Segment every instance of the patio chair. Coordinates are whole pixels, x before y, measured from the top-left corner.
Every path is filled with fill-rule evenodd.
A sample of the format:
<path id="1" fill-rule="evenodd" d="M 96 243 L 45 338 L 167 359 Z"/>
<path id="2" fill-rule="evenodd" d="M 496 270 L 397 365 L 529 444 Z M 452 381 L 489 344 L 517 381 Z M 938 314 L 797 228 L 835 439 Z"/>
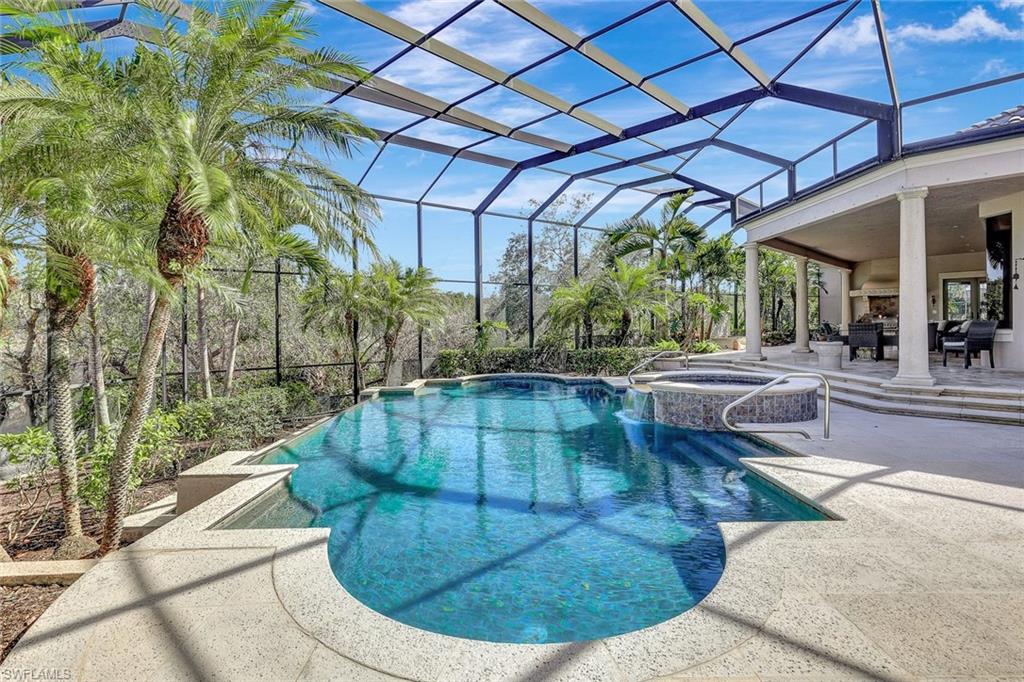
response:
<path id="1" fill-rule="evenodd" d="M 964 354 L 964 368 L 970 368 L 972 354 L 977 354 L 980 361 L 982 351 L 988 351 L 990 362 L 990 368 L 995 368 L 993 350 L 997 325 L 997 321 L 981 320 L 966 321 L 960 328 L 961 333 L 954 336 L 947 337 L 943 343 L 943 367 L 947 366 L 947 353 Z"/>
<path id="2" fill-rule="evenodd" d="M 883 323 L 849 323 L 848 341 L 850 358 L 851 362 L 856 359 L 856 353 L 859 348 L 873 348 L 873 359 L 877 361 L 883 359 Z"/>
<path id="3" fill-rule="evenodd" d="M 942 351 L 945 338 L 958 334 L 960 326 L 964 323 L 964 320 L 946 320 L 938 323 L 936 331 L 936 350 Z"/>

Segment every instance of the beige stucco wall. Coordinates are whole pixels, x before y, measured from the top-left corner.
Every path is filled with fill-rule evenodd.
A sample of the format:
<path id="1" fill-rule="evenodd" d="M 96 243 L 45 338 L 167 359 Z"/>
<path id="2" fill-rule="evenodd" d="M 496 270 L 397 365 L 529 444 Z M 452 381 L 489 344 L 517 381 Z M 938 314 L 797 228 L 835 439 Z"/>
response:
<path id="1" fill-rule="evenodd" d="M 941 275 L 985 270 L 985 256 L 984 252 L 964 253 L 933 256 L 927 258 L 927 266 L 929 311 L 929 319 L 938 320 L 942 318 L 942 294 Z M 888 258 L 861 262 L 856 265 L 851 276 L 851 290 L 863 289 L 866 284 L 878 285 L 884 288 L 899 287 L 898 258 Z M 852 314 L 855 320 L 867 310 L 862 298 L 857 297 L 853 299 Z M 933 306 L 932 297 L 936 300 Z"/>

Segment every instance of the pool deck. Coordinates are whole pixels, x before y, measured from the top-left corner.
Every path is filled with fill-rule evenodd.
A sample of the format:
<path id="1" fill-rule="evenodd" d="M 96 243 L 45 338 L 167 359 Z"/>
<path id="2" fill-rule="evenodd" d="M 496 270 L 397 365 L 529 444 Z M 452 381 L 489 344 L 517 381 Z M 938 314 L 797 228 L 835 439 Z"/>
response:
<path id="1" fill-rule="evenodd" d="M 844 519 L 830 522 L 720 524 L 727 547 L 727 567 L 716 589 L 698 606 L 655 627 L 603 640 L 561 645 L 494 644 L 451 638 L 402 625 L 364 607 L 341 589 L 327 565 L 327 529 L 207 530 L 209 526 L 288 475 L 287 467 L 252 467 L 253 475 L 97 564 L 67 590 L 35 624 L 0 668 L 0 674 L 21 670 L 69 672 L 63 679 L 252 679 L 437 680 L 844 679 L 1021 679 L 1024 674 L 1024 441 L 1020 428 L 881 414 L 835 405 L 832 442 L 777 435 L 776 443 L 809 456 L 760 459 L 748 465 Z M 250 453 L 224 453 L 210 466 L 227 472 Z"/>

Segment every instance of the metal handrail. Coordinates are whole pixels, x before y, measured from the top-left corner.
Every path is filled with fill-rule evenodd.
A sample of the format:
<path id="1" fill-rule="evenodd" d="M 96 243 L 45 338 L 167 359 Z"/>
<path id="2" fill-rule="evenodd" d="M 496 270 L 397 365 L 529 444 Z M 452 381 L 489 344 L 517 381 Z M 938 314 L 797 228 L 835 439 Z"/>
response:
<path id="1" fill-rule="evenodd" d="M 809 372 L 791 372 L 780 376 L 744 395 L 724 407 L 721 414 L 721 418 L 724 425 L 728 430 L 738 433 L 793 433 L 801 435 L 811 441 L 811 435 L 803 429 L 761 429 L 741 428 L 730 423 L 728 419 L 728 414 L 732 409 L 789 378 L 814 378 L 819 380 L 824 388 L 824 413 L 823 440 L 830 441 L 830 403 L 831 391 L 829 381 L 821 374 Z"/>
<path id="2" fill-rule="evenodd" d="M 668 350 L 662 351 L 640 362 L 627 373 L 627 380 L 629 384 L 634 384 L 633 375 L 642 368 L 647 366 L 668 353 L 677 353 L 681 351 Z M 685 354 L 683 358 L 684 360 L 684 369 L 688 370 L 689 355 Z"/>

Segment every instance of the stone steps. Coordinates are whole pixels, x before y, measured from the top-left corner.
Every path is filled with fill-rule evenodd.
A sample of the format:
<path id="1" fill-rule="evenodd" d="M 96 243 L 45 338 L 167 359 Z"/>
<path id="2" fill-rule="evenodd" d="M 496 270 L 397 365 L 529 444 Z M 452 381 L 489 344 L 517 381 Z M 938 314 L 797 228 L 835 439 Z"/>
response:
<path id="1" fill-rule="evenodd" d="M 830 381 L 833 401 L 872 411 L 922 417 L 953 419 L 1015 425 L 1024 425 L 1024 392 L 1010 388 L 958 386 L 908 387 L 892 386 L 883 380 L 847 373 L 809 367 L 805 370 L 820 373 Z M 790 366 L 772 362 L 723 359 L 691 361 L 690 368 L 695 370 L 728 368 L 769 374 L 779 374 L 798 370 Z M 670 371 L 682 369 L 682 361 L 665 360 L 654 364 L 659 371 Z"/>

